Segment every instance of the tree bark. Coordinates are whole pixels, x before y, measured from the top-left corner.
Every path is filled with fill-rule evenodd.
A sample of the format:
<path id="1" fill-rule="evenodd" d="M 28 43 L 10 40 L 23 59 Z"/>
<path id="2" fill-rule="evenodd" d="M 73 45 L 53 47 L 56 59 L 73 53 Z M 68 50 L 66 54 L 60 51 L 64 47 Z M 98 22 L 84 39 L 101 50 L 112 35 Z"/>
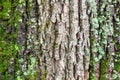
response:
<path id="1" fill-rule="evenodd" d="M 19 46 L 20 50 L 19 49 L 19 54 L 14 54 L 14 58 L 13 55 L 9 59 L 7 56 L 7 65 L 2 65 L 3 66 L 7 66 L 7 71 L 2 71 L 0 65 L 0 79 L 3 79 L 5 77 L 1 77 L 4 73 L 8 76 L 9 80 L 19 79 L 24 80 L 90 80 L 107 80 L 120 79 L 119 74 L 120 76 L 120 67 L 119 69 L 120 62 L 119 58 L 120 46 L 120 16 L 119 18 L 120 10 L 120 6 L 119 8 L 120 1 L 116 0 L 19 0 L 17 7 L 12 7 L 10 13 L 10 18 L 13 18 L 13 20 L 10 19 L 11 23 L 6 27 L 4 27 L 4 19 L 0 24 L 0 41 L 0 53 L 4 58 L 3 53 L 5 53 L 5 46 L 1 46 L 3 42 L 6 44 L 9 42 L 14 44 L 8 48 L 14 47 L 18 48 L 16 46 L 15 38 L 2 38 L 1 35 L 2 33 L 5 37 L 5 34 L 13 35 L 17 30 L 17 42 Z M 16 15 L 19 15 L 18 31 L 14 26 L 17 24 L 14 21 Z M 10 1 L 8 0 L 10 3 L 14 2 L 14 0 Z M 3 4 L 7 4 L 9 2 L 6 2 Z M 0 4 L 0 11 L 2 8 Z M 17 14 L 16 10 L 19 10 Z M 12 51 L 7 53 L 12 53 L 13 49 Z M 15 5 L 14 3 L 10 5 Z"/>

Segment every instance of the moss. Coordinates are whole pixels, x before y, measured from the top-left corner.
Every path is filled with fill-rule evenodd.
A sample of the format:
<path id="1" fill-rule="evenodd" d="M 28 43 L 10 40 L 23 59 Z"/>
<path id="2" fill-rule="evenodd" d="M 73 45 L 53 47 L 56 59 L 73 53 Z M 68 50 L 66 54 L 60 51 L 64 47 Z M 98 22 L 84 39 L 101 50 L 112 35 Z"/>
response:
<path id="1" fill-rule="evenodd" d="M 95 80 L 93 72 L 94 63 L 95 63 L 92 52 L 94 52 L 92 50 L 93 46 L 93 42 L 94 40 L 92 36 L 90 39 L 91 46 L 90 44 L 90 54 L 91 52 L 90 59 L 90 72 L 89 77 L 90 75 L 90 80 Z"/>
<path id="2" fill-rule="evenodd" d="M 120 53 L 118 51 L 116 54 L 117 57 L 114 59 L 116 59 L 115 64 L 114 62 L 115 66 L 114 69 L 118 72 L 120 72 L 120 61 L 119 57 L 120 57 Z M 118 56 L 117 56 L 117 55 L 118 55 Z"/>
<path id="3" fill-rule="evenodd" d="M 118 72 L 120 72 L 120 61 L 119 59 L 116 63 L 115 61 L 115 68 L 114 69 Z"/>
<path id="4" fill-rule="evenodd" d="M 100 68 L 100 80 L 106 80 L 106 74 L 107 64 L 107 60 L 102 59 L 101 61 Z"/>
<path id="5" fill-rule="evenodd" d="M 16 58 L 17 53 L 18 51 L 17 46 L 18 48 L 16 41 L 17 37 L 17 33 L 18 21 L 19 17 L 16 9 L 15 9 L 18 4 L 17 2 L 14 2 L 14 4 L 10 1 L 12 0 L 2 0 L 0 5 L 3 6 L 3 10 L 1 11 L 0 12 L 0 23 L 1 21 L 0 26 L 0 64 L 1 62 L 0 67 L 0 75 L 2 75 L 2 77 L 0 77 L 1 80 L 7 80 L 8 78 L 8 65 L 10 62 L 9 60 L 12 58 Z M 14 67 L 16 71 L 16 69 L 18 68 Z"/>
<path id="6" fill-rule="evenodd" d="M 46 78 L 47 72 L 43 72 L 43 73 L 40 78 L 40 80 L 46 80 Z"/>
<path id="7" fill-rule="evenodd" d="M 41 0 L 41 4 L 45 4 L 46 0 Z"/>
<path id="8" fill-rule="evenodd" d="M 50 4 L 50 12 L 52 12 L 54 8 L 54 5 Z"/>
<path id="9" fill-rule="evenodd" d="M 26 76 L 26 80 L 35 80 L 36 78 L 36 74 L 31 74 L 33 75 L 28 75 Z"/>

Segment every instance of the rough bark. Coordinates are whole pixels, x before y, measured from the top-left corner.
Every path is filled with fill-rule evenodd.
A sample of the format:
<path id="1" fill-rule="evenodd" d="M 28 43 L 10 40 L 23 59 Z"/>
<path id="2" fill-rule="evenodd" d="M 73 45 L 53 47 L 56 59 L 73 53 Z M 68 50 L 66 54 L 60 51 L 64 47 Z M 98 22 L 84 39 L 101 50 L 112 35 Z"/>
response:
<path id="1" fill-rule="evenodd" d="M 24 44 L 26 46 L 25 49 L 32 49 L 38 61 L 37 69 L 39 69 L 38 74 L 39 72 L 38 77 L 40 76 L 41 77 L 36 79 L 40 79 L 43 74 L 44 76 L 44 72 L 47 72 L 46 79 L 49 80 L 60 80 L 64 79 L 73 80 L 78 80 L 89 79 L 89 69 L 90 59 L 90 55 L 89 28 L 90 30 L 89 25 L 88 16 L 86 12 L 88 11 L 87 7 L 86 0 L 75 0 L 71 1 L 67 0 L 63 1 L 57 1 L 51 0 L 53 1 L 46 0 L 36 1 L 30 0 L 32 1 L 26 1 L 26 6 L 23 6 L 24 11 L 22 14 L 23 18 L 23 22 L 19 24 L 21 25 L 23 24 L 26 31 L 25 32 L 25 40 L 21 40 L 21 41 L 25 41 Z M 93 71 L 95 79 L 98 80 L 99 78 L 99 62 L 95 62 Z M 94 40 L 93 48 L 99 46 L 95 44 L 97 44 L 99 40 L 99 35 L 97 34 L 93 34 Z M 91 5 L 91 9 L 92 15 L 91 13 L 91 18 L 97 18 L 97 12 L 94 12 L 94 8 L 93 10 Z M 99 56 L 97 52 L 93 52 L 93 57 L 94 59 Z M 93 0 L 95 10 L 97 10 L 97 6 L 98 2 Z M 98 21 L 96 22 L 97 26 L 96 30 L 99 28 Z M 28 6 L 30 6 L 30 11 L 28 11 Z M 27 63 L 23 65 L 27 65 Z M 30 3 L 30 5 L 27 4 Z M 18 30 L 21 31 L 23 30 Z"/>
<path id="2" fill-rule="evenodd" d="M 32 60 L 30 61 L 31 58 L 36 60 L 32 69 L 36 72 L 34 80 L 87 80 L 91 79 L 92 80 L 100 80 L 105 79 L 112 80 L 115 69 L 114 67 L 115 61 L 114 57 L 116 57 L 115 54 L 116 52 L 118 55 L 119 49 L 120 49 L 116 43 L 120 44 L 120 34 L 118 33 L 117 37 L 114 37 L 115 31 L 120 32 L 119 30 L 120 28 L 118 23 L 117 20 L 119 13 L 115 8 L 119 4 L 113 4 L 111 0 L 102 1 L 98 0 L 27 0 L 23 1 L 23 3 L 22 1 L 19 7 L 18 5 L 20 20 L 19 18 L 18 31 L 17 42 L 18 42 L 20 49 L 20 58 L 23 59 L 23 62 L 20 62 L 19 66 L 20 68 L 22 78 L 26 80 L 28 79 L 33 80 L 33 79 L 26 75 L 26 74 L 31 64 L 32 66 Z M 15 77 L 10 73 L 15 71 L 12 67 L 13 67 L 14 60 L 9 59 L 11 60 L 8 62 L 8 66 L 9 78 L 11 80 Z M 102 69 L 103 64 L 101 64 L 102 60 L 108 61 L 107 62 L 105 62 L 109 64 L 105 65 L 105 75 L 101 75 L 102 73 Z M 116 75 L 120 75 L 119 70 Z M 113 27 L 117 26 L 118 30 Z M 30 70 L 30 71 L 32 75 L 32 70 Z"/>
<path id="3" fill-rule="evenodd" d="M 37 80 L 41 79 L 45 72 L 47 72 L 46 79 L 49 80 L 83 80 L 84 78 L 89 79 L 89 64 L 90 60 L 89 45 L 90 45 L 89 40 L 89 26 L 88 17 L 86 12 L 87 8 L 87 5 L 84 3 L 87 2 L 83 0 L 79 1 L 78 0 L 70 1 L 67 0 L 63 1 L 50 1 L 44 0 L 46 1 L 31 1 L 30 7 L 31 5 L 31 10 L 27 12 L 26 13 L 27 20 L 24 22 L 28 22 L 26 30 L 27 31 L 25 35 L 26 35 L 26 49 L 32 49 L 38 61 L 37 69 L 39 69 L 38 73 L 38 77 Z M 25 9 L 27 10 L 27 6 Z M 77 4 L 80 3 L 81 5 Z M 37 7 L 34 6 L 37 5 Z M 22 36 L 21 40 L 23 38 Z M 27 2 L 26 5 L 28 4 Z M 24 23 L 19 23 L 22 24 Z M 85 66 L 84 64 L 85 62 Z"/>

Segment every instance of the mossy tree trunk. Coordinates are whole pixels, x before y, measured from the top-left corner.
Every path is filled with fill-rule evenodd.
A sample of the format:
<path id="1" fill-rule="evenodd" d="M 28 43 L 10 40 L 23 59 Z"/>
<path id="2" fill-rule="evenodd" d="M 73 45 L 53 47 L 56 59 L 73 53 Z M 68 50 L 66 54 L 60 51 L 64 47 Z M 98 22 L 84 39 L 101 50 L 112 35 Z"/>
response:
<path id="1" fill-rule="evenodd" d="M 37 69 L 38 70 L 37 79 L 39 79 L 43 77 L 46 72 L 46 76 L 45 74 L 47 80 L 78 80 L 89 79 L 89 73 L 90 53 L 89 31 L 89 24 L 88 17 L 87 12 L 86 14 L 87 8 L 86 1 L 82 0 L 80 1 L 76 0 L 72 1 L 67 0 L 63 1 L 51 1 L 47 0 L 35 1 L 30 0 L 25 2 L 26 4 L 20 8 L 21 10 L 21 16 L 22 20 L 19 26 L 19 31 L 20 31 L 18 35 L 22 35 L 23 36 L 18 36 L 18 42 L 19 40 L 21 46 L 25 46 L 24 49 L 28 49 L 34 52 L 35 56 L 36 57 L 38 62 Z M 24 28 L 25 31 L 22 31 L 21 28 Z M 24 53 L 24 50 L 21 50 L 22 53 Z M 21 43 L 22 41 L 23 45 Z"/>
<path id="2" fill-rule="evenodd" d="M 112 71 L 116 71 L 115 67 L 114 66 L 114 57 L 116 57 L 115 53 L 115 46 L 117 41 L 119 45 L 120 44 L 119 35 L 119 29 L 118 31 L 119 25 L 119 19 L 118 14 L 120 13 L 115 11 L 120 9 L 115 7 L 119 4 L 119 1 L 105 0 L 106 1 L 94 0 L 71 0 L 73 1 L 67 0 L 35 0 L 37 1 L 31 0 L 29 0 L 22 3 L 25 3 L 20 8 L 21 22 L 19 23 L 19 27 L 18 42 L 21 46 L 21 52 L 23 56 L 27 56 L 28 55 L 25 55 L 24 51 L 29 50 L 32 54 L 29 55 L 34 55 L 33 57 L 37 60 L 35 69 L 36 68 L 37 72 L 36 77 L 37 80 L 41 79 L 52 80 L 84 80 L 93 79 L 98 80 L 107 79 L 111 80 L 114 76 L 119 74 Z M 25 62 L 27 62 L 22 65 L 29 65 L 28 60 L 24 57 Z M 117 45 L 116 50 L 119 50 L 119 47 Z M 106 63 L 102 63 L 105 59 Z M 27 69 L 24 68 L 26 71 Z M 114 36 L 117 35 L 117 37 Z"/>
<path id="3" fill-rule="evenodd" d="M 5 23 L 3 17 L 0 17 L 2 22 L 0 24 L 0 52 L 1 57 L 4 61 L 10 57 L 10 59 L 6 61 L 8 65 L 0 65 L 3 66 L 8 66 L 4 69 L 7 70 L 4 72 L 0 66 L 0 79 L 4 79 L 3 78 L 11 80 L 17 79 L 28 80 L 90 80 L 109 80 L 120 79 L 120 67 L 119 69 L 120 62 L 119 57 L 120 59 L 120 15 L 119 17 L 120 11 L 120 0 L 20 0 L 16 3 L 19 5 L 11 4 L 16 2 L 12 0 L 9 1 L 2 4 L 10 3 L 12 7 L 10 8 L 11 12 L 8 9 L 8 14 L 10 14 L 10 19 Z M 10 54 L 12 57 L 3 55 L 3 53 L 7 54 L 12 53 L 14 49 L 11 49 L 11 45 L 5 49 L 4 43 L 8 44 L 12 42 L 13 47 L 18 50 L 16 43 L 16 39 L 17 37 L 17 42 L 19 46 L 19 54 Z M 19 15 L 18 31 L 16 28 L 17 24 L 16 19 L 16 15 Z M 2 37 L 2 33 L 5 37 L 5 34 L 9 35 L 10 39 Z M 11 37 L 17 32 L 18 33 L 16 37 Z M 6 73 L 5 77 L 1 77 L 5 72 Z M 5 10 L 8 8 L 3 8 L 3 12 Z M 10 21 L 9 25 L 4 25 L 9 22 Z M 8 53 L 4 51 L 9 49 Z M 0 4 L 0 9 L 2 9 L 1 6 Z M 13 53 L 18 53 L 15 51 Z M 10 33 L 6 32 L 10 31 Z M 7 74 L 7 78 L 5 78 Z"/>

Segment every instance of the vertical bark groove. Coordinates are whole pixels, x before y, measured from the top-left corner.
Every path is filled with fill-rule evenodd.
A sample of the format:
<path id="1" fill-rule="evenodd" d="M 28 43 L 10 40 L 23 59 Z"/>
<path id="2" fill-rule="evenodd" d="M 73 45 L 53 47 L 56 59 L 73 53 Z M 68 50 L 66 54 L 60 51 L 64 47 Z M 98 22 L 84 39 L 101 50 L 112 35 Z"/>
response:
<path id="1" fill-rule="evenodd" d="M 107 53 L 107 49 L 110 54 L 110 60 L 109 64 L 114 64 L 113 59 L 111 52 L 115 52 L 114 47 L 114 43 L 113 45 L 111 41 L 114 39 L 111 36 L 114 34 L 113 29 L 113 24 L 111 24 L 113 19 L 112 17 L 113 15 L 110 2 L 97 0 L 38 0 L 32 1 L 34 0 L 29 0 L 26 4 L 31 3 L 26 7 L 29 9 L 25 9 L 25 5 L 24 7 L 20 9 L 26 10 L 28 11 L 23 18 L 23 23 L 21 22 L 19 26 L 20 29 L 23 25 L 25 29 L 25 24 L 28 20 L 27 28 L 28 26 L 27 31 L 22 31 L 22 32 L 26 32 L 26 34 L 22 34 L 19 32 L 23 38 L 24 35 L 27 36 L 27 44 L 26 44 L 28 49 L 32 49 L 34 53 L 34 57 L 37 58 L 36 70 L 38 70 L 37 76 L 36 80 L 44 79 L 47 80 L 86 80 L 93 79 L 98 80 L 102 79 L 100 75 L 102 73 L 100 68 L 102 67 L 100 61 L 101 59 L 106 58 L 108 58 L 103 54 Z M 103 27 L 107 25 L 110 25 L 105 29 L 108 30 L 108 34 Z M 103 11 L 107 10 L 108 9 L 109 16 Z M 20 46 L 25 45 L 25 42 L 21 40 L 22 44 Z M 109 74 L 109 79 L 111 79 L 112 72 L 110 73 Z M 29 16 L 25 22 L 24 21 L 26 16 Z M 110 71 L 114 69 L 112 68 L 111 68 L 108 64 Z M 24 13 L 21 12 L 21 18 Z M 92 74 L 94 78 L 90 78 Z M 106 41 L 108 38 L 107 43 L 102 41 Z M 106 36 L 103 36 L 105 32 Z M 108 18 L 109 22 L 106 21 Z M 94 59 L 89 59 L 92 57 Z M 102 19 L 101 21 L 98 19 Z M 109 6 L 106 5 L 108 4 Z"/>

